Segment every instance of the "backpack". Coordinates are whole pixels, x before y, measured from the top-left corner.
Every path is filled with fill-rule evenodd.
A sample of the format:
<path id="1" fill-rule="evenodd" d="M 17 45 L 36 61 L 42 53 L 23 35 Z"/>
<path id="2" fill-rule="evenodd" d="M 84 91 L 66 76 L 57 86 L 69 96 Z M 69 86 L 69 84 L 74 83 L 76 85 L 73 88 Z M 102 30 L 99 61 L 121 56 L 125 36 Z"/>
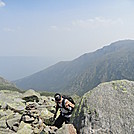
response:
<path id="1" fill-rule="evenodd" d="M 72 97 L 64 95 L 62 97 L 65 99 L 69 100 L 71 103 L 75 105 L 75 103 Z"/>
<path id="2" fill-rule="evenodd" d="M 63 105 L 64 109 L 68 110 L 65 106 L 65 99 L 66 99 L 71 102 L 71 103 L 75 105 L 75 103 L 72 97 L 64 95 L 62 96 L 63 98 L 62 107 Z M 75 109 L 73 107 L 71 112 Z"/>

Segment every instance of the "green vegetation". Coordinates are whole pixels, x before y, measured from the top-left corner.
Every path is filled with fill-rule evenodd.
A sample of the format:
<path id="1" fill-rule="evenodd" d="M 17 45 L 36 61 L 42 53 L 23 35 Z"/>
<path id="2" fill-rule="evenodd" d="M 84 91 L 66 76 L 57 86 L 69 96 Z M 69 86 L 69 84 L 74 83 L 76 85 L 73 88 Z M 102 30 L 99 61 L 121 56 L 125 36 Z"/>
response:
<path id="1" fill-rule="evenodd" d="M 39 92 L 41 96 L 52 96 L 53 97 L 55 93 L 53 92 L 41 91 L 37 91 Z"/>
<path id="2" fill-rule="evenodd" d="M 16 91 L 20 92 L 21 91 L 17 88 L 12 86 L 2 85 L 0 83 L 0 90 L 7 90 Z"/>

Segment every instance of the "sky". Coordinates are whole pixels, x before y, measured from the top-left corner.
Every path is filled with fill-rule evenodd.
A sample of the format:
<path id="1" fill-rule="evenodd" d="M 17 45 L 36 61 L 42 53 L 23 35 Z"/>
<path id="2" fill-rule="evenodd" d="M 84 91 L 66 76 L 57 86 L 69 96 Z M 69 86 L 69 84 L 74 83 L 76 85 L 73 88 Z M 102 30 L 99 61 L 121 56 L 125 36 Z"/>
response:
<path id="1" fill-rule="evenodd" d="M 49 59 L 56 59 L 57 61 L 66 60 L 72 60 L 82 55 L 82 54 L 92 52 L 96 50 L 112 43 L 119 40 L 130 39 L 134 39 L 134 0 L 0 0 L 0 56 L 43 56 Z"/>

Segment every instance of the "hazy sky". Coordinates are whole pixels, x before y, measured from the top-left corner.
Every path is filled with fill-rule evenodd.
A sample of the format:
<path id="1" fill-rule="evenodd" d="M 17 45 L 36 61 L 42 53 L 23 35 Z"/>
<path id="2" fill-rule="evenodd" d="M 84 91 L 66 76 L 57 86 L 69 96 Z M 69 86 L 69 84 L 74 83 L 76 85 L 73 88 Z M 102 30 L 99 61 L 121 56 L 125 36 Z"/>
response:
<path id="1" fill-rule="evenodd" d="M 50 58 L 54 58 L 60 60 L 71 60 L 78 57 L 83 54 L 87 52 L 91 52 L 97 49 L 116 41 L 124 39 L 134 39 L 134 0 L 0 0 L 0 56 L 44 56 Z"/>

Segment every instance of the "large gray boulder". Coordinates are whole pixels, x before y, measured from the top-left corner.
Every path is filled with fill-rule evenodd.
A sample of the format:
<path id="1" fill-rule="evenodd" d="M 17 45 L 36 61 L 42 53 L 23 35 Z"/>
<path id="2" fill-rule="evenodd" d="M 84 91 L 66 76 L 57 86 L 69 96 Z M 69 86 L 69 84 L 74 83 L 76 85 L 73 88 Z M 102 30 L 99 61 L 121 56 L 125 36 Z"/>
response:
<path id="1" fill-rule="evenodd" d="M 18 129 L 17 134 L 33 134 L 33 131 L 31 125 L 23 122 L 21 122 Z"/>
<path id="2" fill-rule="evenodd" d="M 133 134 L 134 132 L 134 82 L 125 80 L 122 80 L 118 81 L 114 81 L 101 84 L 92 90 L 85 94 L 82 98 L 77 110 L 76 115 L 74 122 L 75 125 L 78 131 L 78 133 L 83 134 L 111 134 Z"/>
<path id="3" fill-rule="evenodd" d="M 8 108 L 12 110 L 20 112 L 24 110 L 25 107 L 24 100 L 21 99 L 22 95 L 22 94 L 16 91 L 5 90 L 1 90 L 0 93 L 0 105 L 1 109 L 5 109 Z"/>
<path id="4" fill-rule="evenodd" d="M 23 95 L 22 98 L 23 99 L 28 102 L 33 101 L 31 102 L 37 101 L 35 102 L 39 102 L 40 94 L 36 92 L 32 89 L 27 90 Z"/>

